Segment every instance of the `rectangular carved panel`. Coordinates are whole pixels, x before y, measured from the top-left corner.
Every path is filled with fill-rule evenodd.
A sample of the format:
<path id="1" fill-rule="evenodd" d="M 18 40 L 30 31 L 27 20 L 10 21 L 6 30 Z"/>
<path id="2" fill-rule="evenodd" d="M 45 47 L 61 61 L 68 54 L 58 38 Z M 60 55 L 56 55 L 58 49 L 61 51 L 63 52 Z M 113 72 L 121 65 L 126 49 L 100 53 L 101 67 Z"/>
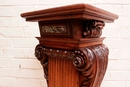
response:
<path id="1" fill-rule="evenodd" d="M 49 37 L 71 37 L 72 35 L 71 29 L 72 30 L 69 22 L 65 22 L 59 21 L 58 23 L 56 22 L 39 22 L 40 31 L 41 35 L 41 37 L 46 37 L 44 36 Z"/>

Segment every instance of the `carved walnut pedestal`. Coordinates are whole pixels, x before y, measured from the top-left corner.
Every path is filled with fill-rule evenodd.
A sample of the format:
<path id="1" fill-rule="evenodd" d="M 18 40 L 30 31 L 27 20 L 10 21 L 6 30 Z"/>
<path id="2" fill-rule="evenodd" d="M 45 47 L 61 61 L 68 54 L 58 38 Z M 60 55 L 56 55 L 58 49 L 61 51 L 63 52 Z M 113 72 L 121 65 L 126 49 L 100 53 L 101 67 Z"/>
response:
<path id="1" fill-rule="evenodd" d="M 99 38 L 102 34 L 102 30 L 105 25 L 104 21 L 105 22 L 113 22 L 116 18 L 117 20 L 118 16 L 109 12 L 103 10 L 87 4 L 77 4 L 73 5 L 65 6 L 42 10 L 24 13 L 20 15 L 23 17 L 28 21 L 37 22 L 39 23 L 39 28 L 41 36 L 36 38 L 39 40 L 39 44 L 36 46 L 35 51 L 35 55 L 37 58 L 41 63 L 43 67 L 45 78 L 47 81 L 48 87 L 100 87 L 100 85 L 103 79 L 104 75 L 106 71 L 108 59 L 109 50 L 108 49 L 103 43 L 104 38 Z"/>

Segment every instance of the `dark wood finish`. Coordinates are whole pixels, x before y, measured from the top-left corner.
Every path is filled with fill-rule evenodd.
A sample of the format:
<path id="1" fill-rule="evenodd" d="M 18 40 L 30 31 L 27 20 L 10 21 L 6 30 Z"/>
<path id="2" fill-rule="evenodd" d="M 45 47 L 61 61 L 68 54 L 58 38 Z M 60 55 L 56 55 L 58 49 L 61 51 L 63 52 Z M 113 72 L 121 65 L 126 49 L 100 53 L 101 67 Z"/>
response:
<path id="1" fill-rule="evenodd" d="M 76 5 L 72 5 L 59 7 L 47 9 L 35 11 L 21 14 L 22 17 L 26 18 L 27 21 L 43 21 L 54 20 L 69 19 L 82 19 L 87 20 L 85 19 L 89 20 L 87 19 L 92 20 L 98 20 L 106 22 L 113 22 L 116 18 L 117 20 L 118 16 L 114 14 L 104 10 L 98 8 L 88 4 L 74 4 Z"/>
<path id="2" fill-rule="evenodd" d="M 35 51 L 35 55 L 37 58 L 41 63 L 44 69 L 45 77 L 47 81 L 48 87 L 100 87 L 100 85 L 102 81 L 107 68 L 108 57 L 109 51 L 107 47 L 103 44 L 104 37 L 100 38 L 102 34 L 102 30 L 105 25 L 105 22 L 113 22 L 116 18 L 117 20 L 118 16 L 112 13 L 106 11 L 87 4 L 77 4 L 73 5 L 59 7 L 30 12 L 24 13 L 20 15 L 25 18 L 26 18 L 27 21 L 37 21 L 39 24 L 39 28 L 41 36 L 36 38 L 39 40 L 39 44 L 36 46 Z"/>

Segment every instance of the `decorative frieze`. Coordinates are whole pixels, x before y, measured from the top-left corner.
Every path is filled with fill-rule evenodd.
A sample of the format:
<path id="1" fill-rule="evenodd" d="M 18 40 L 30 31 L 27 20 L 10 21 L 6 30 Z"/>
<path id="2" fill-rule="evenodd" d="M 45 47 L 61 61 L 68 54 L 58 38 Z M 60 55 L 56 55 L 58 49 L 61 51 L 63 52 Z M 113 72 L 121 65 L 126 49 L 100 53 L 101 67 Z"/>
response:
<path id="1" fill-rule="evenodd" d="M 67 33 L 67 31 L 66 26 L 58 25 L 60 26 L 42 26 L 41 28 L 43 33 Z"/>
<path id="2" fill-rule="evenodd" d="M 71 33 L 72 33 L 70 30 L 71 26 L 70 28 L 70 25 L 68 21 L 66 22 L 59 21 L 58 23 L 56 22 L 39 22 L 40 32 L 42 37 L 48 36 L 49 37 L 67 37 L 65 36 L 71 37 Z"/>

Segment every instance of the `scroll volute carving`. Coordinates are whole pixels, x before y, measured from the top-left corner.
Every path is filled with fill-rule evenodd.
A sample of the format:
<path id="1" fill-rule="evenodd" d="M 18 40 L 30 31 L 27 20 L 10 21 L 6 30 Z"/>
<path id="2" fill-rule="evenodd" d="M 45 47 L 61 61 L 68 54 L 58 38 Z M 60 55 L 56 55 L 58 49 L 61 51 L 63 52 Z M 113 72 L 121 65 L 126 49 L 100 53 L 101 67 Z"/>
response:
<path id="1" fill-rule="evenodd" d="M 97 38 L 101 36 L 102 34 L 102 30 L 105 25 L 106 24 L 102 21 L 90 20 L 92 21 L 87 21 L 85 24 L 83 35 L 85 37 L 92 37 Z"/>
<path id="2" fill-rule="evenodd" d="M 82 48 L 78 50 L 75 51 L 74 54 L 73 64 L 77 70 L 81 73 L 80 78 L 80 87 L 100 87 L 100 85 L 104 76 L 106 70 L 108 57 L 108 48 L 104 45 L 94 45 L 96 46 L 85 47 L 87 48 Z"/>
<path id="3" fill-rule="evenodd" d="M 69 59 L 69 60 L 71 59 L 73 64 L 77 71 L 80 71 L 78 72 L 82 74 L 79 74 L 80 78 L 79 80 L 80 86 L 78 87 L 100 87 L 100 85 L 103 79 L 104 75 L 106 71 L 108 59 L 108 53 L 109 53 L 108 49 L 105 45 L 101 44 L 98 45 L 90 46 L 83 48 L 78 49 L 74 51 L 73 50 L 71 51 L 65 51 L 61 50 L 53 49 L 46 48 L 41 45 L 37 45 L 35 51 L 35 55 L 37 58 L 41 63 L 44 69 L 45 78 L 47 81 L 48 84 L 48 56 L 52 56 L 52 55 L 59 58 L 60 55 L 60 58 L 64 58 L 65 56 L 65 59 Z"/>
<path id="4" fill-rule="evenodd" d="M 48 72 L 48 59 L 49 57 L 53 57 L 65 59 L 69 60 L 73 59 L 73 51 L 64 50 L 58 49 L 49 48 L 42 46 L 44 45 L 38 44 L 35 49 L 35 54 L 36 58 L 40 61 L 42 66 L 43 66 L 44 74 L 45 79 L 46 79 L 48 85 L 49 78 L 47 77 L 49 77 Z"/>
<path id="5" fill-rule="evenodd" d="M 42 45 L 41 46 L 40 44 L 36 46 L 35 51 L 35 57 L 40 61 L 42 66 L 43 66 L 44 74 L 44 76 L 48 84 L 48 56 L 47 55 L 43 53 L 44 49 Z"/>

